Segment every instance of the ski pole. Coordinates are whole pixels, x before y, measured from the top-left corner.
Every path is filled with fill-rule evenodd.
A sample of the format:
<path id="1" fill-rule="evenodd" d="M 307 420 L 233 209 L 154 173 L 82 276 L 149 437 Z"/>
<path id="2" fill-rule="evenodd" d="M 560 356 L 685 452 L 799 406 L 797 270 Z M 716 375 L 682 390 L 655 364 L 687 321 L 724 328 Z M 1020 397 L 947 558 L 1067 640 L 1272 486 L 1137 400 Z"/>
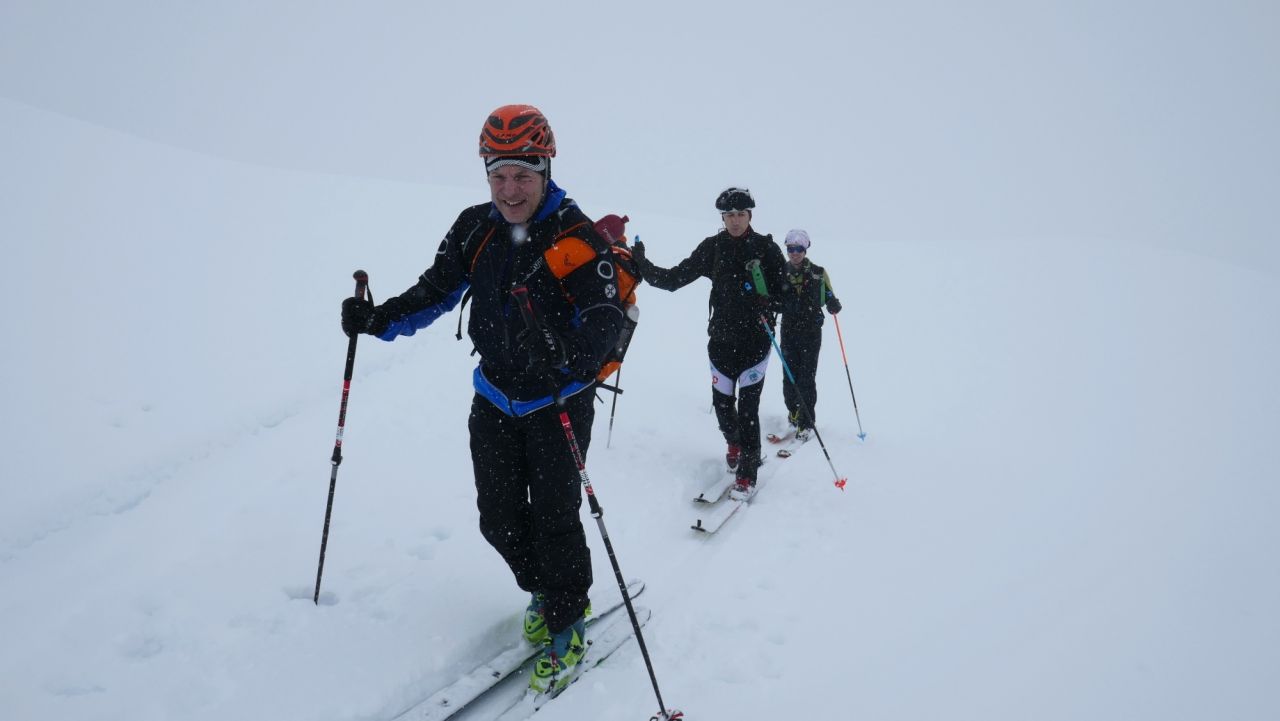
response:
<path id="1" fill-rule="evenodd" d="M 662 717 L 666 719 L 682 718 L 681 712 L 667 709 L 662 699 L 655 673 L 630 596 L 603 519 L 603 510 L 596 497 L 563 399 L 553 378 L 549 378 L 548 382 L 559 413 L 559 419 L 571 454 L 587 496 L 591 514 L 596 521 L 622 597 L 629 616 L 658 701 Z M 526 285 L 516 285 L 510 290 L 529 332 L 542 334 L 548 331 L 542 324 L 534 307 Z"/>
<path id="2" fill-rule="evenodd" d="M 614 393 L 611 408 L 608 429 L 606 448 L 611 448 L 611 440 L 618 397 L 621 390 L 620 382 L 621 378 L 621 365 L 617 370 L 617 377 L 614 384 L 618 387 L 618 391 Z"/>
<path id="3" fill-rule="evenodd" d="M 862 428 L 856 398 L 852 384 L 850 372 L 837 314 L 833 314 L 832 317 L 835 323 L 843 361 L 850 390 L 856 417 L 859 429 L 858 437 L 865 441 L 866 434 Z"/>
<path id="4" fill-rule="evenodd" d="M 636 304 L 627 305 L 624 315 L 624 324 L 615 348 L 620 359 L 614 389 L 614 395 L 610 415 L 608 436 L 605 448 L 611 447 L 611 438 L 618 397 L 622 392 L 620 381 L 621 377 L 621 359 L 625 359 L 625 354 L 639 319 L 639 309 Z"/>
<path id="5" fill-rule="evenodd" d="M 783 366 L 784 372 L 793 385 L 797 394 L 801 401 L 801 409 L 806 413 L 806 419 L 810 424 L 826 458 L 835 478 L 834 485 L 841 490 L 845 489 L 847 478 L 841 477 L 834 467 L 831 457 L 816 426 L 810 405 L 808 401 L 796 380 L 775 337 L 769 326 L 767 319 L 762 313 L 760 321 L 774 348 Z"/>
<path id="6" fill-rule="evenodd" d="M 342 445 L 351 379 L 352 379 L 358 334 L 354 334 L 350 337 L 347 351 L 341 400 L 334 448 L 331 458 L 332 467 L 322 537 L 313 603 L 318 605 L 321 583 L 337 477 L 338 468 L 342 460 Z M 368 282 L 368 274 L 362 270 L 356 270 L 353 275 L 356 282 L 354 298 L 365 299 Z"/>

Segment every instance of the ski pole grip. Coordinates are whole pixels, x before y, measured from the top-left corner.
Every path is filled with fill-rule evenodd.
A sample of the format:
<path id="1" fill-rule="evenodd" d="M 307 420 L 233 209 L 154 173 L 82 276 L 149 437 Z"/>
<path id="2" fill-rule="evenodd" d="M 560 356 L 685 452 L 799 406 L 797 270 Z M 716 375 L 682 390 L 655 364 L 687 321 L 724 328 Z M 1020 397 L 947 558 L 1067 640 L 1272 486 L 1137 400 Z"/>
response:
<path id="1" fill-rule="evenodd" d="M 752 259 L 745 265 L 752 278 L 754 285 L 754 289 L 760 296 L 769 297 L 769 292 L 765 280 L 759 259 Z"/>
<path id="2" fill-rule="evenodd" d="M 533 305 L 526 286 L 519 284 L 512 287 L 510 292 L 513 297 L 528 330 L 534 333 L 543 333 L 541 322 Z M 546 379 L 552 395 L 558 408 L 563 410 L 564 401 L 559 392 L 555 376 L 548 372 Z"/>
<path id="3" fill-rule="evenodd" d="M 366 296 L 366 292 L 368 284 L 368 274 L 363 270 L 357 270 L 353 273 L 353 277 L 356 282 L 354 297 L 363 300 Z"/>
<path id="4" fill-rule="evenodd" d="M 522 285 L 516 285 L 511 290 L 511 294 L 515 300 L 518 308 L 527 328 L 532 331 L 537 331 L 540 327 L 540 322 L 534 309 L 526 286 Z"/>

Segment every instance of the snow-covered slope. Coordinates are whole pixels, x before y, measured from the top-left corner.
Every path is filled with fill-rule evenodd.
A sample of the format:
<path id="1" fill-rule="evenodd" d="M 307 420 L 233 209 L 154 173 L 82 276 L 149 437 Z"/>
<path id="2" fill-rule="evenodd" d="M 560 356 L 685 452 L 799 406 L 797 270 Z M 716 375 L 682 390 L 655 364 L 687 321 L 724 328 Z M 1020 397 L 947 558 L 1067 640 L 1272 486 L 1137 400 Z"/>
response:
<path id="1" fill-rule="evenodd" d="M 770 483 L 754 505 L 711 539 L 688 530 L 695 469 L 721 453 L 706 383 L 703 282 L 675 294 L 642 288 L 642 316 L 607 449 L 609 404 L 599 405 L 588 465 L 624 573 L 647 579 L 648 639 L 665 699 L 695 719 L 833 717 L 894 719 L 1269 718 L 1280 712 L 1268 683 L 1280 646 L 1280 583 L 1274 568 L 1279 352 L 1272 328 L 1280 306 L 1275 277 L 1189 254 L 1081 239 L 1049 245 L 1010 238 L 908 245 L 815 235 L 812 257 L 829 268 L 846 310 L 840 317 L 867 440 L 860 443 L 833 326 L 828 325 L 819 379 L 821 433 L 848 490 L 837 491 L 818 444 L 764 468 Z M 441 686 L 512 635 L 524 598 L 478 532 L 466 443 L 470 346 L 453 341 L 454 315 L 410 340 L 360 342 L 321 604 L 311 602 L 345 345 L 336 321 L 355 267 L 367 269 L 377 298 L 402 290 L 424 268 L 457 209 L 484 198 L 484 187 L 442 188 L 289 172 L 213 159 L 0 101 L 5 168 L 0 221 L 12 294 L 3 323 L 4 481 L 0 486 L 0 714 L 4 719 L 383 720 Z M 646 719 L 657 707 L 634 646 L 540 714 L 545 719 Z M 655 261 L 674 263 L 716 227 L 716 217 L 632 216 Z M 773 365 L 764 402 L 767 422 L 781 422 L 780 369 Z M 587 519 L 599 589 L 614 582 L 593 522 Z M 761 215 L 761 231 L 839 220 Z M 633 210 L 621 203 L 585 208 L 592 215 Z M 571 194 L 586 179 L 559 176 Z"/>

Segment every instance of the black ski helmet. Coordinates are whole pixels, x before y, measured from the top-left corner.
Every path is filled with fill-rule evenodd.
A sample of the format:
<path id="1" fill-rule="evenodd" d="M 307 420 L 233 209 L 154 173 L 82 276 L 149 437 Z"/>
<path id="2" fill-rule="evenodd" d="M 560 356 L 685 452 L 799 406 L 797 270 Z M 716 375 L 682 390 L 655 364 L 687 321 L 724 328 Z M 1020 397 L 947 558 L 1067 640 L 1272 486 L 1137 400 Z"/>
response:
<path id="1" fill-rule="evenodd" d="M 715 204 L 716 208 L 722 213 L 737 211 L 752 210 L 755 206 L 755 202 L 749 190 L 745 188 L 731 187 L 724 190 L 717 198 Z"/>

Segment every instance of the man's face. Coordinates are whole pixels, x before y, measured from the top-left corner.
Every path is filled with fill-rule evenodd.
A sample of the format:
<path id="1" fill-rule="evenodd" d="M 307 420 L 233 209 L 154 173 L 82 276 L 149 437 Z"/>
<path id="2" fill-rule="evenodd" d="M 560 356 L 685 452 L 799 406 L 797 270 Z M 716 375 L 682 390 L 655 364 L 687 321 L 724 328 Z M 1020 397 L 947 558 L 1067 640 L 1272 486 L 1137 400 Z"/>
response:
<path id="1" fill-rule="evenodd" d="M 745 234 L 750 224 L 750 211 L 742 210 L 725 212 L 721 214 L 726 229 L 731 236 L 737 237 Z"/>
<path id="2" fill-rule="evenodd" d="M 802 265 L 806 256 L 806 249 L 800 245 L 787 245 L 787 256 L 788 260 L 792 266 L 798 267 Z"/>
<path id="3" fill-rule="evenodd" d="M 524 223 L 530 220 L 541 203 L 545 187 L 544 178 L 539 173 L 514 165 L 508 165 L 496 169 L 488 174 L 488 181 L 490 186 L 492 201 L 507 222 L 514 224 Z"/>

